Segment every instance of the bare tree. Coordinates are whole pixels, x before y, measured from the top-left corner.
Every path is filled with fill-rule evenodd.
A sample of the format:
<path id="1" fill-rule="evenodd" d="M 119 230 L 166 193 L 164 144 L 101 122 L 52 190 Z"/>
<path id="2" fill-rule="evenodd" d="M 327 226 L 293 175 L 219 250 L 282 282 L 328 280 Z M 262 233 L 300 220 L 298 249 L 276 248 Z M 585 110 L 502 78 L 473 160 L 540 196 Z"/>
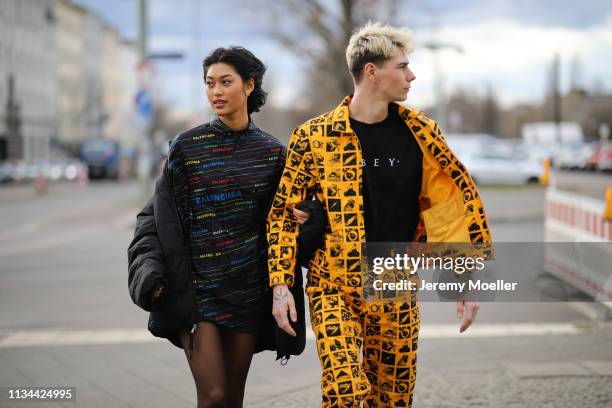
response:
<path id="1" fill-rule="evenodd" d="M 504 119 L 496 96 L 493 87 L 488 85 L 484 94 L 470 89 L 458 88 L 453 91 L 449 98 L 447 105 L 449 113 L 455 116 L 457 119 L 448 121 L 448 132 L 471 133 L 485 132 L 500 137 L 501 123 Z"/>
<path id="2" fill-rule="evenodd" d="M 338 99 L 353 92 L 353 83 L 346 66 L 345 49 L 351 36 L 356 29 L 370 20 L 375 21 L 380 20 L 392 24 L 397 13 L 397 0 L 337 0 L 333 1 L 307 0 L 286 0 L 275 2 L 252 2 L 263 18 L 268 19 L 269 35 L 304 61 L 309 85 L 305 92 L 312 104 L 318 108 L 333 106 Z"/>
<path id="3" fill-rule="evenodd" d="M 499 129 L 499 108 L 496 96 L 493 89 L 492 85 L 489 84 L 487 87 L 487 91 L 482 105 L 482 127 L 483 131 L 492 135 L 498 135 Z"/>
<path id="4" fill-rule="evenodd" d="M 451 133 L 472 133 L 481 131 L 481 110 L 482 98 L 478 93 L 471 89 L 457 88 L 450 95 L 447 102 L 447 112 L 456 119 L 448 121 L 446 132 Z M 431 110 L 426 108 L 426 111 Z"/>

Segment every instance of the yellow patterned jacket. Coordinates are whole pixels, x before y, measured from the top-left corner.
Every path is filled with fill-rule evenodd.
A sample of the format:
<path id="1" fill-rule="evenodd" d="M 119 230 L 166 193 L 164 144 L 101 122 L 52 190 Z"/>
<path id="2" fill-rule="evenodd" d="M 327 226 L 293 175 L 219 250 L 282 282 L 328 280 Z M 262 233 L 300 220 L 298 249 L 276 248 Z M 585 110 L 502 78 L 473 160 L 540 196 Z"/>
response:
<path id="1" fill-rule="evenodd" d="M 336 109 L 306 122 L 295 129 L 289 141 L 286 165 L 268 217 L 267 236 L 269 244 L 269 263 L 270 285 L 285 284 L 292 286 L 296 259 L 298 224 L 291 211 L 297 204 L 314 194 L 325 206 L 330 228 L 324 236 L 324 246 L 316 252 L 309 266 L 309 286 L 331 283 L 340 287 L 357 287 L 361 285 L 361 256 L 365 235 L 362 187 L 362 154 L 358 139 L 350 127 L 349 116 L 350 95 Z M 415 137 L 423 153 L 422 187 L 419 199 L 421 217 L 413 241 L 491 243 L 491 236 L 482 202 L 473 181 L 462 164 L 450 150 L 437 124 L 419 112 L 399 105 L 397 110 L 407 126 L 406 137 Z"/>

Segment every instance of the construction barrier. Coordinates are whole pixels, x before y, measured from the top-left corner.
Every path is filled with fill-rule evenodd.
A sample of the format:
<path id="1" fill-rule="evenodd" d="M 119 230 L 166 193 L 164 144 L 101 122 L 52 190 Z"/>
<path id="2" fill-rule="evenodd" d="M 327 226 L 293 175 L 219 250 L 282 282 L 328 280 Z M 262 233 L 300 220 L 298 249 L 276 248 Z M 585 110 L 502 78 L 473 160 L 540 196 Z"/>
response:
<path id="1" fill-rule="evenodd" d="M 89 172 L 87 166 L 82 166 L 79 171 L 79 176 L 78 178 L 79 184 L 82 188 L 83 187 L 87 186 L 89 183 Z"/>
<path id="2" fill-rule="evenodd" d="M 607 202 L 575 193 L 549 188 L 546 194 L 545 229 L 545 242 L 563 242 L 574 243 L 574 245 L 564 246 L 547 245 L 544 261 L 546 270 L 566 282 L 591 296 L 612 309 L 612 222 L 604 218 L 604 212 Z"/>
<path id="3" fill-rule="evenodd" d="M 36 178 L 35 185 L 35 189 L 38 194 L 43 194 L 46 192 L 47 186 L 47 179 L 45 175 L 44 175 L 42 171 L 39 171 Z"/>

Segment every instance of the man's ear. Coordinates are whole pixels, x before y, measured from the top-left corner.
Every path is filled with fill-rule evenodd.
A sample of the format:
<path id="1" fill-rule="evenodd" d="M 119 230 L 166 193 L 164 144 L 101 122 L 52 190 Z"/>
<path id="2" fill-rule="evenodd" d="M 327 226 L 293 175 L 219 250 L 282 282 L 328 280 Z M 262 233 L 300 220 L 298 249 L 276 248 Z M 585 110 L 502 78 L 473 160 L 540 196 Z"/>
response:
<path id="1" fill-rule="evenodd" d="M 373 62 L 369 62 L 367 63 L 366 63 L 363 69 L 363 75 L 367 80 L 372 81 L 375 79 L 376 66 Z"/>

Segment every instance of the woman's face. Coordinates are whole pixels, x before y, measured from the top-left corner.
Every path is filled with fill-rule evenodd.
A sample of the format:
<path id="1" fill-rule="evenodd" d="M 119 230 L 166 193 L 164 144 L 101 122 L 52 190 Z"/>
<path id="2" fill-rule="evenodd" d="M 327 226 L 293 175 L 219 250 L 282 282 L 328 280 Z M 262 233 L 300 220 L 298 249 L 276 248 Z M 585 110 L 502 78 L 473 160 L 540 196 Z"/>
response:
<path id="1" fill-rule="evenodd" d="M 210 66 L 206 74 L 205 82 L 206 94 L 212 109 L 218 116 L 231 115 L 242 110 L 247 110 L 247 100 L 248 96 L 254 87 L 254 81 L 251 79 L 245 83 L 240 76 L 232 66 L 224 63 L 215 63 Z"/>

